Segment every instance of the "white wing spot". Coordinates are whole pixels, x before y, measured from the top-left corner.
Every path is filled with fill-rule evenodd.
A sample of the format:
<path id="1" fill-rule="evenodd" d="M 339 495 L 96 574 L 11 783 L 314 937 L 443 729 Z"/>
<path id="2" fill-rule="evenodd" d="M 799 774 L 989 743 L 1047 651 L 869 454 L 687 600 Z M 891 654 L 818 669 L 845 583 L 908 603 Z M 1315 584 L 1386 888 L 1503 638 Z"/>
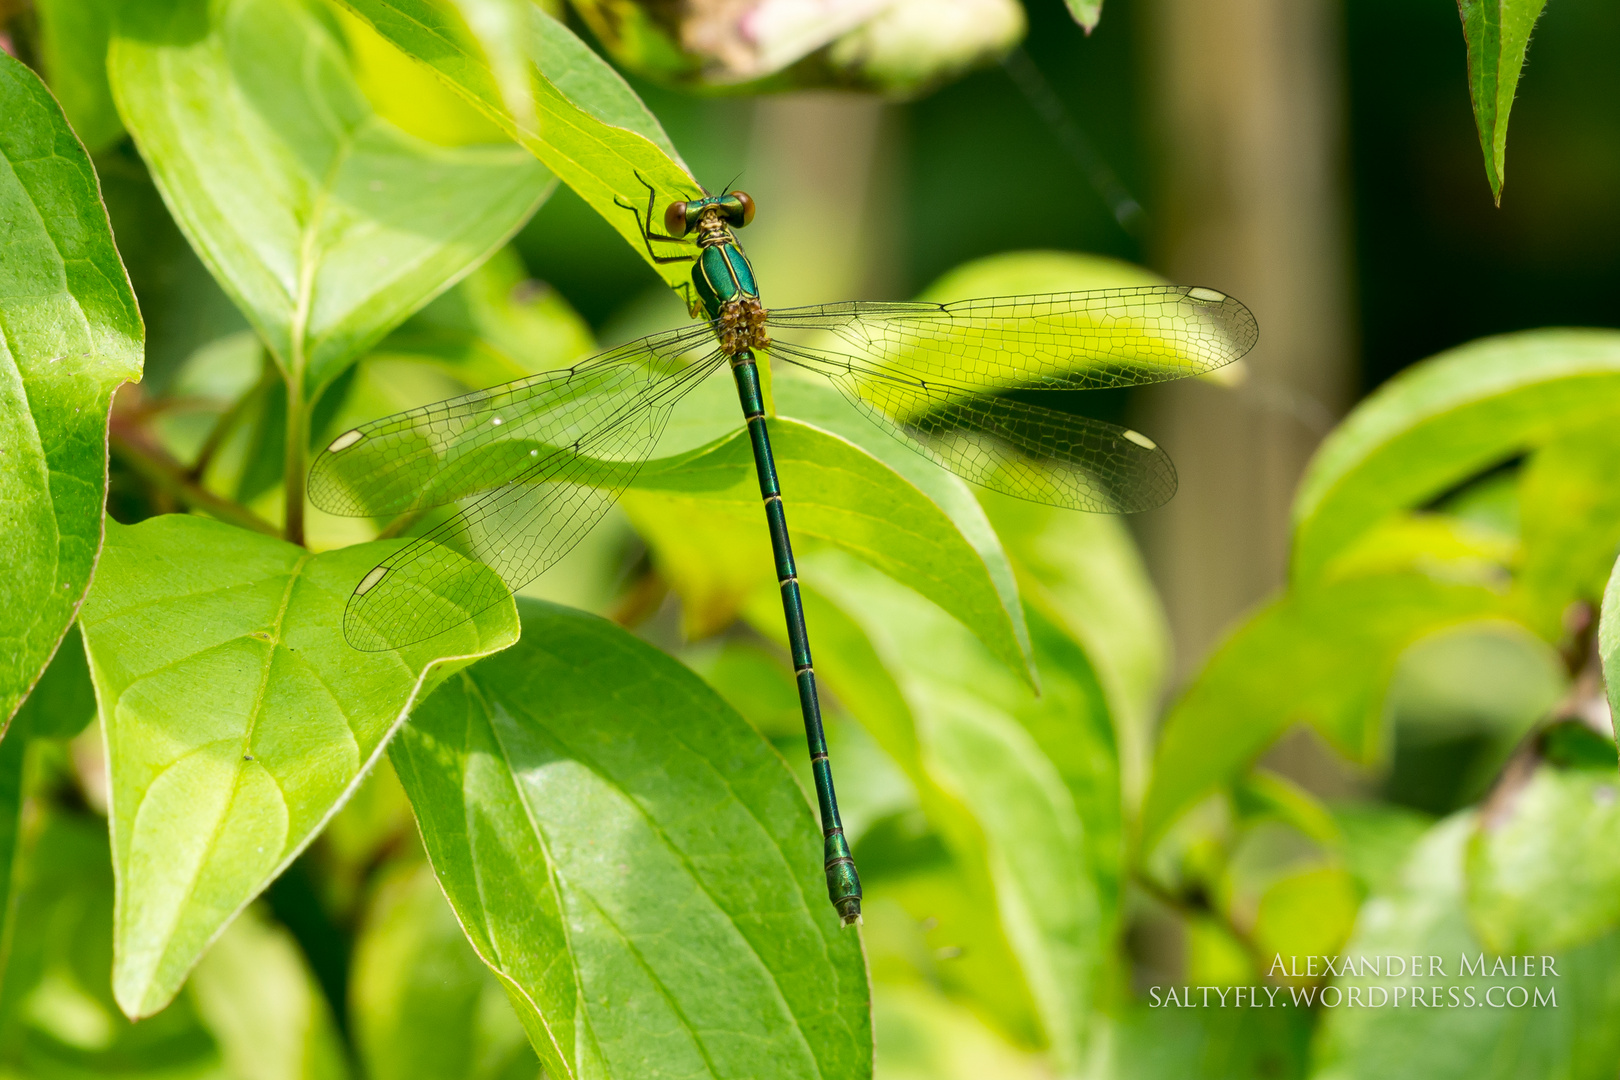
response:
<path id="1" fill-rule="evenodd" d="M 389 568 L 385 566 L 379 566 L 374 568 L 366 575 L 355 589 L 354 596 L 362 596 L 375 586 L 386 574 Z"/>
<path id="2" fill-rule="evenodd" d="M 327 448 L 329 453 L 338 453 L 360 441 L 364 437 L 358 429 L 352 429 L 337 437 Z"/>
<path id="3" fill-rule="evenodd" d="M 498 426 L 503 422 L 501 417 L 496 417 L 492 418 L 492 424 Z"/>
<path id="4" fill-rule="evenodd" d="M 1124 437 L 1130 441 L 1148 450 L 1152 450 L 1157 448 L 1156 443 L 1144 435 L 1133 430 L 1126 429 L 1123 432 Z"/>
<path id="5" fill-rule="evenodd" d="M 1189 299 L 1213 303 L 1222 302 L 1227 299 L 1226 294 L 1204 287 L 1193 287 L 1186 293 Z"/>
<path id="6" fill-rule="evenodd" d="M 531 457 L 538 457 L 538 449 L 531 449 L 530 454 Z"/>

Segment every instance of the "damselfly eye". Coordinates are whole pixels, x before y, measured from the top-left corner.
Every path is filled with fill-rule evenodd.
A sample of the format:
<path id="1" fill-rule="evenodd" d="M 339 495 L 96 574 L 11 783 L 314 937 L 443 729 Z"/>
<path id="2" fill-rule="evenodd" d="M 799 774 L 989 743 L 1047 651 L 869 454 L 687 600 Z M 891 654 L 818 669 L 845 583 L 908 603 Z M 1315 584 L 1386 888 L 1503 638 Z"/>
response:
<path id="1" fill-rule="evenodd" d="M 664 221 L 667 233 L 672 236 L 681 237 L 685 235 L 688 230 L 687 219 L 687 204 L 684 200 L 670 203 L 666 209 Z"/>
<path id="2" fill-rule="evenodd" d="M 733 226 L 740 227 L 748 225 L 753 219 L 755 212 L 755 204 L 751 197 L 745 192 L 737 191 L 732 193 L 728 201 L 728 219 Z"/>

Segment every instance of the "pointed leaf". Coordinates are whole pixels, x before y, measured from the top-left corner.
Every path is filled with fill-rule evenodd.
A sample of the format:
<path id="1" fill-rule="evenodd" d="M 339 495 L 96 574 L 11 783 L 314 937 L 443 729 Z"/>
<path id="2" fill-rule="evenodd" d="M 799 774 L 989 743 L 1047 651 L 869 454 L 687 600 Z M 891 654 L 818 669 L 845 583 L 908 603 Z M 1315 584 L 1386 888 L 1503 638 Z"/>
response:
<path id="1" fill-rule="evenodd" d="M 120 1005 L 130 1016 L 148 1015 L 168 1002 L 198 958 L 227 922 L 297 855 L 350 792 L 415 701 L 457 666 L 511 644 L 518 630 L 511 605 L 493 608 L 448 634 L 398 652 L 358 653 L 342 637 L 343 610 L 357 581 L 403 542 L 377 542 L 317 555 L 278 540 L 196 517 L 170 515 L 125 528 L 109 520 L 107 553 L 82 619 L 107 745 L 114 861 L 119 885 L 115 987 Z"/>
<path id="2" fill-rule="evenodd" d="M 617 73 L 567 28 L 533 4 L 517 0 L 344 0 L 345 4 L 402 51 L 425 64 L 543 162 L 614 228 L 672 289 L 689 288 L 690 262 L 657 264 L 649 252 L 629 205 L 644 214 L 651 184 L 657 195 L 657 212 L 671 200 L 698 198 L 703 190 L 690 175 L 661 126 Z M 653 230 L 663 231 L 655 213 Z"/>
<path id="3" fill-rule="evenodd" d="M 1102 0 L 1064 0 L 1071 15 L 1087 34 L 1091 33 L 1099 23 L 1102 6 Z"/>
<path id="4" fill-rule="evenodd" d="M 690 671 L 606 621 L 576 611 L 524 600 L 522 641 L 515 648 L 452 679 L 418 709 L 390 754 L 413 803 L 434 868 L 474 947 L 504 983 L 550 1076 L 632 1078 L 658 1073 L 699 1077 L 868 1077 L 871 1069 L 869 1001 L 858 935 L 842 931 L 826 895 L 820 832 L 799 787 L 772 748 Z"/>
<path id="5" fill-rule="evenodd" d="M 1508 121 L 1532 30 L 1547 0 L 1458 0 L 1468 56 L 1468 84 L 1487 175 L 1495 202 L 1499 204 L 1505 176 L 1505 152 Z"/>
<path id="6" fill-rule="evenodd" d="M 1483 339 L 1436 356 L 1398 375 L 1365 399 L 1322 445 L 1309 466 L 1293 508 L 1292 580 L 1298 585 L 1321 577 L 1334 557 L 1392 514 L 1423 505 L 1487 468 L 1506 462 L 1578 426 L 1620 414 L 1620 332 L 1609 330 L 1540 330 Z"/>
<path id="7" fill-rule="evenodd" d="M 499 247 L 538 207 L 552 183 L 546 171 L 514 146 L 440 147 L 406 134 L 378 116 L 356 82 L 343 38 L 314 9 L 295 0 L 156 0 L 126 6 L 108 58 L 118 106 L 178 224 L 217 279 L 263 336 L 283 370 L 303 377 L 310 398 L 395 324 Z"/>
<path id="8" fill-rule="evenodd" d="M 141 377 L 143 331 L 135 300 L 115 247 L 91 162 L 50 94 L 33 73 L 7 54 L 0 59 L 0 221 L 5 222 L 5 255 L 0 261 L 0 536 L 6 538 L 0 548 L 0 725 L 7 723 L 51 659 L 85 596 L 100 546 L 107 476 L 106 423 L 112 393 L 118 385 Z"/>

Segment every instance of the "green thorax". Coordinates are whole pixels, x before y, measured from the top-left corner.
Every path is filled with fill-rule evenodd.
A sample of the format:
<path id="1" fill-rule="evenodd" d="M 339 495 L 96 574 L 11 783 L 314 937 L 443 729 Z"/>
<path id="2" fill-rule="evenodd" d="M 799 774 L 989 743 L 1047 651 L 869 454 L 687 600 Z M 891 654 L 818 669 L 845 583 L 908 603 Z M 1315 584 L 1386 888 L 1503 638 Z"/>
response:
<path id="1" fill-rule="evenodd" d="M 708 317 L 712 319 L 721 317 L 723 305 L 730 301 L 742 299 L 758 300 L 759 294 L 751 264 L 717 208 L 704 206 L 709 200 L 689 205 L 699 211 L 696 240 L 700 249 L 693 270 L 692 278 L 694 287 Z"/>

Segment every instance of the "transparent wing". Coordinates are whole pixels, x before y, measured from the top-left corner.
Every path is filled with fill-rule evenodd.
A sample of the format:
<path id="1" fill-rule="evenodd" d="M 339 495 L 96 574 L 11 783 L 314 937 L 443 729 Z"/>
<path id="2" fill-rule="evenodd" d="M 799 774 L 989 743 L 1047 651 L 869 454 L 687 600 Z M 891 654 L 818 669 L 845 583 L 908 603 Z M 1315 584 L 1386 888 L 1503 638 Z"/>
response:
<path id="1" fill-rule="evenodd" d="M 939 394 L 920 392 L 940 384 L 954 394 L 973 394 L 1020 385 L 1054 389 L 1101 389 L 1166 381 L 1207 372 L 1237 360 L 1255 344 L 1258 329 L 1251 313 L 1239 301 L 1213 290 L 1183 285 L 966 300 L 949 304 L 851 302 L 770 311 L 769 322 L 773 339 L 815 348 L 832 344 L 812 332 L 832 334 L 873 372 L 892 375 L 920 391 L 909 405 L 890 389 L 891 416 L 904 417 L 919 409 L 935 407 Z"/>
<path id="2" fill-rule="evenodd" d="M 504 386 L 379 421 L 336 438 L 311 472 L 312 492 L 319 476 L 324 505 L 368 515 L 401 512 L 458 500 L 461 505 L 451 517 L 384 560 L 358 583 L 345 611 L 344 632 L 351 645 L 366 652 L 395 649 L 436 636 L 481 613 L 541 574 L 577 544 L 624 491 L 654 449 L 678 402 L 724 363 L 718 348 L 690 364 L 679 363 L 697 337 L 688 330 L 644 339 L 561 372 Z M 370 479 L 361 463 L 391 470 L 380 480 Z M 426 494 L 407 491 L 407 480 L 424 486 Z M 370 455 L 349 454 L 370 443 Z"/>
<path id="3" fill-rule="evenodd" d="M 372 421 L 336 437 L 312 464 L 308 484 L 309 501 L 326 512 L 347 516 L 386 517 L 454 502 L 580 458 L 580 442 L 590 433 L 595 468 L 607 482 L 629 462 L 640 462 L 639 431 L 621 422 L 667 395 L 670 381 L 682 378 L 693 350 L 715 341 L 711 324 L 701 323 L 637 340 L 565 368 Z M 583 483 L 593 463 L 576 461 L 574 467 Z"/>
<path id="4" fill-rule="evenodd" d="M 1128 513 L 1151 509 L 1169 500 L 1176 490 L 1176 473 L 1168 455 L 1145 435 L 1107 423 L 1003 397 L 965 396 L 961 388 L 885 371 L 850 355 L 777 342 L 770 347 L 771 355 L 826 376 L 855 406 L 904 443 L 967 480 L 998 491 L 1037 502 L 1094 512 Z"/>

